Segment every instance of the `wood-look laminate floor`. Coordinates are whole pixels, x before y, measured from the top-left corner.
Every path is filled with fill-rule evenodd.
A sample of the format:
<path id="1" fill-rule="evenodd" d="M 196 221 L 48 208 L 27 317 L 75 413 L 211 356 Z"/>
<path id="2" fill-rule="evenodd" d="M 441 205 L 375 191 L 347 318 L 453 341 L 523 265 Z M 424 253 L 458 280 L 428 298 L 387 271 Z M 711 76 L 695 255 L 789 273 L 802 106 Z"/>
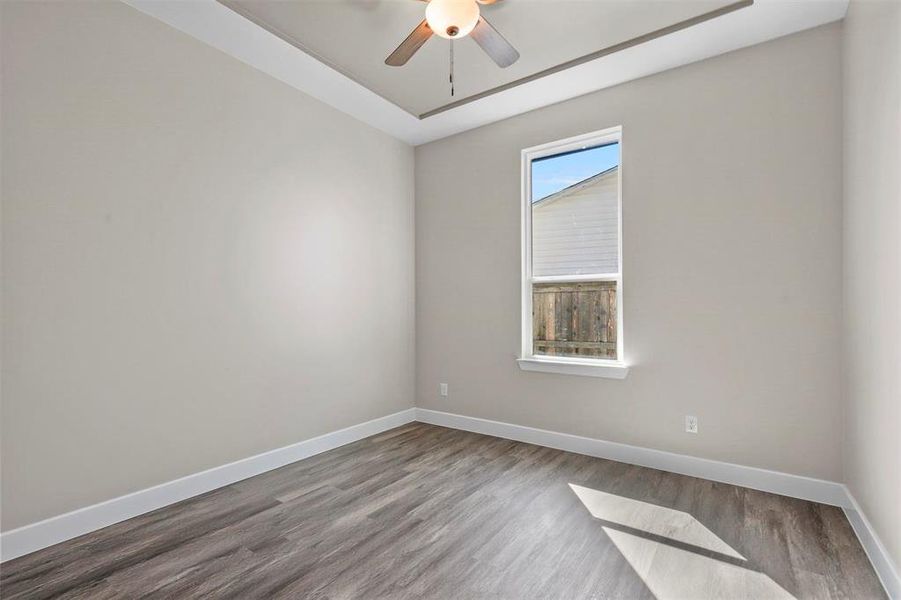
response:
<path id="1" fill-rule="evenodd" d="M 414 423 L 133 519 L 3 564 L 0 582 L 2 598 L 352 598 L 507 598 L 511 599 L 646 598 L 884 598 L 883 591 L 845 517 L 838 508 L 496 438 Z"/>

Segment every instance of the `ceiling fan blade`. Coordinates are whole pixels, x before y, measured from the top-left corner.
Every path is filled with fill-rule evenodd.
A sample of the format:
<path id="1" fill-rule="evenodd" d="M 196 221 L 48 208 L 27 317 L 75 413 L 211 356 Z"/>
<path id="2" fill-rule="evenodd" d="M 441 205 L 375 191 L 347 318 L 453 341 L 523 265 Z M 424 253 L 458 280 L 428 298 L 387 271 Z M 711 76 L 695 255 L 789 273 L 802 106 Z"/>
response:
<path id="1" fill-rule="evenodd" d="M 516 62 L 520 56 L 517 50 L 483 17 L 480 17 L 477 24 L 470 34 L 470 35 L 476 42 L 501 68 L 505 68 Z"/>
<path id="2" fill-rule="evenodd" d="M 385 59 L 385 64 L 392 66 L 403 66 L 433 34 L 431 29 L 424 19 L 395 50 Z"/>

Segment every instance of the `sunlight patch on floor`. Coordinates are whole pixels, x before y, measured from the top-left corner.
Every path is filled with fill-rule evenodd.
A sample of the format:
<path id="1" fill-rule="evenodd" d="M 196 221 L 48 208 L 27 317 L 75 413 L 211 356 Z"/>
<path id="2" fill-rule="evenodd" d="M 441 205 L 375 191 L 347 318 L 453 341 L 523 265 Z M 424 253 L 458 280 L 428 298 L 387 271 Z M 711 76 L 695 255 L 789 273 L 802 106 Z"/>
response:
<path id="1" fill-rule="evenodd" d="M 793 599 L 794 597 L 763 573 L 645 538 L 604 526 L 605 531 L 622 554 L 658 600 L 742 598 L 753 599 Z"/>
<path id="2" fill-rule="evenodd" d="M 570 484 L 571 488 L 594 517 L 672 539 L 687 544 L 742 560 L 744 557 L 688 513 L 577 485 Z"/>
<path id="3" fill-rule="evenodd" d="M 747 561 L 744 557 L 688 513 L 576 485 L 570 484 L 572 490 L 594 517 L 609 523 L 602 528 L 620 552 L 658 600 L 717 598 L 793 599 L 792 595 L 765 574 L 743 565 Z M 719 554 L 722 558 L 713 558 L 708 552 Z"/>

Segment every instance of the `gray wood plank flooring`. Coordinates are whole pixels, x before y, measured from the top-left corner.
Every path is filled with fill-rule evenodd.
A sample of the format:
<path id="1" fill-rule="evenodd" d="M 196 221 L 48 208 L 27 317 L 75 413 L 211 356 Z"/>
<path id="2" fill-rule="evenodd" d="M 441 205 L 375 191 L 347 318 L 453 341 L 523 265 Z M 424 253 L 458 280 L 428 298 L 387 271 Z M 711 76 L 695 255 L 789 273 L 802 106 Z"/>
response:
<path id="1" fill-rule="evenodd" d="M 675 474 L 419 423 L 413 423 L 16 559 L 0 566 L 0 594 L 4 598 L 386 598 L 489 599 L 612 598 L 644 599 L 709 598 L 885 598 L 883 591 L 841 509 Z"/>

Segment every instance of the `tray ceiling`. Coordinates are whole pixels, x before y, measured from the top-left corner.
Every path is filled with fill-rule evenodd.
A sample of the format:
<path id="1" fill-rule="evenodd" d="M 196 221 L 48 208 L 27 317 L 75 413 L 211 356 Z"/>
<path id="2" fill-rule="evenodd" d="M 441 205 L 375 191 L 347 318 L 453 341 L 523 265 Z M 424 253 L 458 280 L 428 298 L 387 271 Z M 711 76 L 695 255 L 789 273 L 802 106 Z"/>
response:
<path id="1" fill-rule="evenodd" d="M 502 70 L 468 37 L 455 42 L 455 96 L 451 98 L 448 80 L 450 41 L 433 36 L 404 67 L 388 67 L 383 61 L 423 18 L 425 3 L 412 0 L 220 0 L 223 4 L 311 55 L 410 113 L 424 118 L 449 104 L 537 74 L 567 62 L 735 4 L 734 0 L 506 0 L 481 8 L 482 13 L 521 53 L 520 61 Z"/>
<path id="2" fill-rule="evenodd" d="M 383 60 L 422 18 L 424 4 L 411 0 L 143 0 L 121 0 L 131 6 L 359 120 L 415 146 L 568 99 L 844 18 L 849 0 L 647 0 L 507 0 L 484 8 L 484 14 L 523 54 L 519 62 L 506 71 L 496 67 L 467 39 L 456 42 L 458 93 L 451 104 L 447 82 L 447 41 L 432 38 L 405 68 L 384 66 Z"/>

